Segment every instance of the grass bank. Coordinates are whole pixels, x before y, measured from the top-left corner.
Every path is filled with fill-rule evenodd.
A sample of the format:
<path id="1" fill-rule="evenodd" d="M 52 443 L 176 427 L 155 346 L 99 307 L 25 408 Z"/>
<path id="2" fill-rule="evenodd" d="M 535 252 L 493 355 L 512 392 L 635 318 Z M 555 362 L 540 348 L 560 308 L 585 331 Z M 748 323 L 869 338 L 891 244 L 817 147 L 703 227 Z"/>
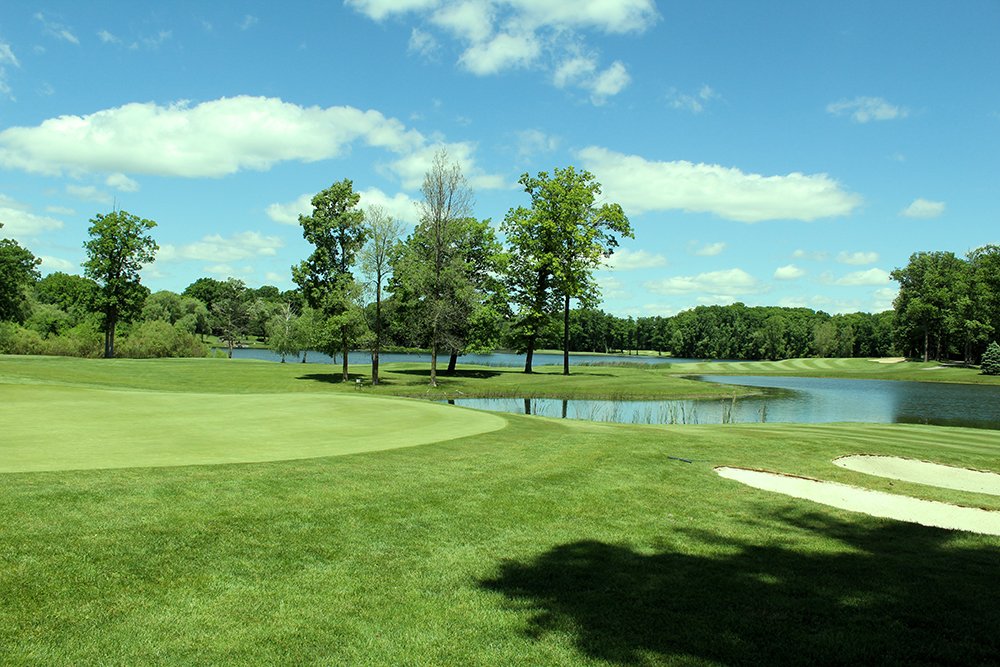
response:
<path id="1" fill-rule="evenodd" d="M 504 427 L 405 448 L 260 463 L 9 473 L 0 476 L 0 650 L 6 664 L 70 665 L 89 664 L 758 664 L 794 662 L 990 663 L 1000 651 L 997 563 L 1000 539 L 872 518 L 748 488 L 714 474 L 716 464 L 769 469 L 1000 511 L 1000 498 L 866 476 L 831 464 L 834 457 L 873 452 L 997 471 L 1000 432 L 905 425 L 747 425 L 655 427 L 595 424 L 509 415 Z M 255 404 L 255 433 L 231 430 L 230 448 L 254 447 L 280 437 L 313 397 L 336 399 L 336 384 L 297 378 L 279 364 L 167 362 L 62 366 L 45 359 L 29 367 L 0 358 L 0 390 L 31 399 L 30 392 L 114 393 L 101 409 L 79 411 L 72 421 L 127 445 L 152 427 L 149 416 L 130 420 L 111 416 L 145 399 L 170 393 L 176 400 L 289 399 Z M 400 399 L 373 399 L 382 405 L 367 417 L 372 429 L 407 430 L 412 420 Z M 349 433 L 352 407 L 341 402 L 312 442 Z M 155 429 L 182 429 L 193 413 L 168 405 Z M 73 436 L 63 443 L 38 438 L 37 447 L 57 461 Z M 4 430 L 22 420 L 21 409 L 3 413 Z M 234 422 L 248 413 L 224 406 Z"/>
<path id="2" fill-rule="evenodd" d="M 577 366 L 569 377 L 563 376 L 558 366 L 539 366 L 534 374 L 525 374 L 514 368 L 461 365 L 454 374 L 439 373 L 439 387 L 429 387 L 429 368 L 427 363 L 393 363 L 380 365 L 380 386 L 370 386 L 370 365 L 352 365 L 350 381 L 343 383 L 339 364 L 310 364 L 220 359 L 85 359 L 62 357 L 0 356 L 0 383 L 43 382 L 91 388 L 124 388 L 145 390 L 244 393 L 270 393 L 355 392 L 370 395 L 402 396 L 440 400 L 456 397 L 494 397 L 643 399 L 670 398 L 687 399 L 732 397 L 735 390 L 741 395 L 753 393 L 751 389 L 733 389 L 692 380 L 656 367 L 631 367 Z M 363 381 L 359 390 L 355 380 Z"/>

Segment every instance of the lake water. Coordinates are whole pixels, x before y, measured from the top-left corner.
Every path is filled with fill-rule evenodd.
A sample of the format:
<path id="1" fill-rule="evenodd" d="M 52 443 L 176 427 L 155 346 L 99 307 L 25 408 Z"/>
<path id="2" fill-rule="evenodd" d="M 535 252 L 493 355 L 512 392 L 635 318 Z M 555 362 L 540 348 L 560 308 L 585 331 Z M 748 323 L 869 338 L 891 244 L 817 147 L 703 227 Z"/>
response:
<path id="1" fill-rule="evenodd" d="M 914 423 L 1000 429 L 1000 387 L 899 381 L 737 376 L 704 376 L 700 380 L 764 388 L 766 395 L 738 399 L 686 401 L 616 401 L 537 399 L 456 399 L 453 404 L 476 408 L 516 413 L 623 423 L 672 424 L 704 424 L 770 422 L 819 423 L 839 422 Z"/>
<path id="2" fill-rule="evenodd" d="M 673 358 L 667 356 L 607 355 L 584 355 L 571 353 L 571 365 L 582 365 L 625 362 L 649 364 L 670 363 L 689 363 L 705 360 Z M 459 357 L 459 363 L 500 367 L 524 367 L 525 355 L 506 352 L 495 352 L 490 354 L 467 354 Z M 430 355 L 425 353 L 384 353 L 380 353 L 380 364 L 396 362 L 405 362 L 430 363 Z M 280 356 L 268 349 L 237 348 L 233 352 L 233 358 L 245 358 L 272 361 L 280 361 Z M 563 361 L 562 354 L 549 354 L 534 353 L 533 366 L 551 365 L 561 365 Z M 347 358 L 350 365 L 370 365 L 372 360 L 368 351 L 352 351 Z M 306 355 L 307 363 L 333 363 L 330 356 L 319 352 L 311 351 Z M 449 355 L 438 355 L 439 368 L 447 367 Z M 300 361 L 301 357 L 287 357 L 289 363 Z"/>

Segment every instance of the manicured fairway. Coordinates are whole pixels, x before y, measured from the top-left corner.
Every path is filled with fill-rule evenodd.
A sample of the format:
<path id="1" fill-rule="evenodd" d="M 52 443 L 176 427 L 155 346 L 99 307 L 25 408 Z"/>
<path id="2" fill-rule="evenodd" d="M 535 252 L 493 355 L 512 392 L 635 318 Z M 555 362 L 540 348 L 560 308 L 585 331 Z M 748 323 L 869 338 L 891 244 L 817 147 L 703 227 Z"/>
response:
<path id="1" fill-rule="evenodd" d="M 334 455 L 419 445 L 472 435 L 504 427 L 507 422 L 499 415 L 454 409 L 423 401 L 350 395 L 216 394 L 85 389 L 61 386 L 0 384 L 0 419 L 4 432 L 0 444 L 0 472 L 186 465 L 269 461 Z"/>
<path id="2" fill-rule="evenodd" d="M 114 446 L 97 435 L 107 427 L 129 438 L 169 438 L 170 430 L 204 429 L 200 437 L 220 444 L 274 442 L 314 449 L 309 458 L 212 465 L 176 465 L 2 473 L 0 479 L 0 662 L 6 665 L 174 664 L 179 665 L 543 665 L 990 664 L 1000 652 L 1000 538 L 877 518 L 757 489 L 717 476 L 717 465 L 774 470 L 930 500 L 1000 511 L 1000 497 L 883 478 L 838 467 L 833 460 L 851 454 L 879 454 L 1000 473 L 1000 431 L 878 424 L 655 426 L 601 424 L 511 415 L 503 418 L 445 406 L 370 397 L 274 364 L 53 362 L 9 364 L 0 357 L 1 446 L 13 426 L 43 434 L 50 420 L 66 435 L 89 433 L 95 449 Z M 355 416 L 359 446 L 415 426 L 436 432 L 453 414 L 471 433 L 416 446 L 316 457 Z M 38 437 L 36 458 L 62 459 L 67 443 Z M 185 423 L 190 415 L 215 421 L 213 429 Z M 491 430 L 478 418 L 500 419 L 504 427 Z M 32 430 L 16 425 L 33 414 Z"/>

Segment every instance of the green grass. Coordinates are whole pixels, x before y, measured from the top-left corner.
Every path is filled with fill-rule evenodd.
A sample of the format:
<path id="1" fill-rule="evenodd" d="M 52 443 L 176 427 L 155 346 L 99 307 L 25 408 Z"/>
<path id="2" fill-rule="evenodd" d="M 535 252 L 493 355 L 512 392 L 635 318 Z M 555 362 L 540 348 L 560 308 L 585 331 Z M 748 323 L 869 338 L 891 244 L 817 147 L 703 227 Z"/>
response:
<path id="1" fill-rule="evenodd" d="M 429 402 L 354 395 L 224 394 L 112 390 L 40 385 L 0 385 L 0 423 L 6 425 L 0 447 L 0 472 L 255 462 L 326 456 L 421 445 L 502 428 L 507 424 L 501 416 L 475 411 L 459 411 Z"/>
<path id="2" fill-rule="evenodd" d="M 44 382 L 79 387 L 132 389 L 210 393 L 292 393 L 343 392 L 412 397 L 439 400 L 461 396 L 555 398 L 732 398 L 734 389 L 692 380 L 668 373 L 668 369 L 648 366 L 628 367 L 577 366 L 569 377 L 563 376 L 561 366 L 539 366 L 534 374 L 525 374 L 514 368 L 461 365 L 453 376 L 443 372 L 438 375 L 439 387 L 429 387 L 429 365 L 425 363 L 391 363 L 380 366 L 381 385 L 370 386 L 370 366 L 351 365 L 351 380 L 343 384 L 340 365 L 291 363 L 281 364 L 266 361 L 215 359 L 80 359 L 65 357 L 0 356 L 0 383 Z M 364 383 L 360 391 L 354 384 L 358 378 Z M 753 389 L 739 389 L 740 394 L 754 393 Z"/>
<path id="3" fill-rule="evenodd" d="M 1000 539 L 866 517 L 745 487 L 715 475 L 714 465 L 733 465 L 777 470 L 1000 511 L 1000 498 L 869 477 L 831 465 L 834 457 L 876 452 L 999 471 L 1000 432 L 910 425 L 748 425 L 660 427 L 595 424 L 510 415 L 504 428 L 412 447 L 303 459 L 236 464 L 9 473 L 0 475 L 0 651 L 4 665 L 167 664 L 594 665 L 816 662 L 986 664 L 1000 652 L 1000 579 L 996 576 Z M 393 416 L 413 401 L 346 394 L 333 382 L 299 379 L 278 364 L 200 362 L 58 364 L 49 359 L 0 360 L 0 389 L 30 404 L 56 395 L 152 401 L 149 414 L 130 421 L 137 436 L 155 415 L 156 401 L 174 398 L 178 409 L 232 399 L 223 411 L 233 422 L 256 418 L 255 436 L 233 432 L 236 444 L 276 437 L 291 416 L 283 410 L 299 401 L 330 400 L 326 433 L 333 438 L 357 405 L 383 404 L 371 427 L 407 430 L 410 420 Z M 100 410 L 77 412 L 73 421 L 83 430 L 128 423 L 111 400 Z M 285 398 L 277 415 L 262 401 L 251 414 L 239 401 Z M 58 460 L 64 444 L 39 441 L 37 447 Z M 16 411 L 3 415 L 3 433 L 23 420 Z M 182 429 L 183 415 L 166 414 L 163 423 Z"/>

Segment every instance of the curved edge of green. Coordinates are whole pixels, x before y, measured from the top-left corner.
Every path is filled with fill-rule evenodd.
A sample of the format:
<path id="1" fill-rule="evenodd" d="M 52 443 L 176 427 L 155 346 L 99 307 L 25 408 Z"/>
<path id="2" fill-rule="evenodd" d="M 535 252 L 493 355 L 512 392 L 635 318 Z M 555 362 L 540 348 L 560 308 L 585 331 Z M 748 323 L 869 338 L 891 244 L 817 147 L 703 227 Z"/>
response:
<path id="1" fill-rule="evenodd" d="M 169 392 L 138 392 L 43 385 L 0 385 L 0 421 L 4 426 L 4 436 L 0 441 L 0 473 L 250 463 L 333 456 L 424 445 L 503 429 L 508 423 L 504 416 L 412 399 L 334 394 L 200 394 Z"/>

